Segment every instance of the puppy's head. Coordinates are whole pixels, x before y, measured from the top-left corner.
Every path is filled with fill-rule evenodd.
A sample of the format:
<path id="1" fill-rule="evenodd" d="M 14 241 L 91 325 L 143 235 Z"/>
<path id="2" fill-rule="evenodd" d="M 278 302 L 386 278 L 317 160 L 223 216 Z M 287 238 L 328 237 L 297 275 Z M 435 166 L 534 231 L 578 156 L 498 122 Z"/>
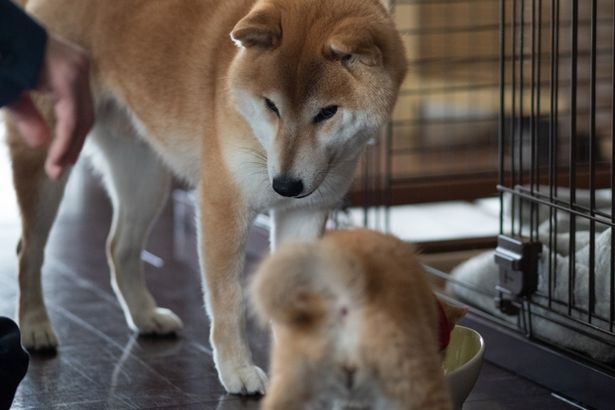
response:
<path id="1" fill-rule="evenodd" d="M 343 303 L 350 293 L 358 293 L 361 282 L 356 268 L 351 266 L 349 262 L 333 253 L 331 249 L 318 243 L 293 243 L 282 247 L 263 261 L 252 279 L 250 290 L 252 304 L 259 319 L 265 324 L 269 321 L 297 332 L 312 332 L 325 331 L 336 324 L 339 309 L 344 308 Z"/>
<path id="2" fill-rule="evenodd" d="M 395 101 L 406 67 L 403 45 L 385 8 L 376 0 L 319 0 L 309 1 L 259 0 L 247 16 L 237 23 L 231 34 L 233 41 L 241 48 L 231 67 L 229 85 L 236 109 L 243 115 L 267 153 L 268 171 L 273 188 L 282 196 L 301 197 L 314 193 L 335 166 L 356 158 L 366 142 L 386 121 Z"/>
<path id="3" fill-rule="evenodd" d="M 253 277 L 250 289 L 252 303 L 256 314 L 263 323 L 270 321 L 296 327 L 310 327 L 320 322 L 326 313 L 327 307 L 327 301 L 330 297 L 330 293 L 323 284 L 318 282 L 316 273 L 318 263 L 313 256 L 317 248 L 312 244 L 294 244 L 285 247 L 265 259 Z"/>
<path id="4" fill-rule="evenodd" d="M 286 245 L 264 260 L 255 274 L 251 284 L 251 298 L 256 314 L 262 322 L 266 323 L 270 320 L 276 324 L 295 329 L 308 330 L 321 326 L 326 320 L 332 305 L 337 297 L 330 280 L 326 279 L 324 272 L 330 272 L 332 268 L 318 244 L 304 243 Z"/>

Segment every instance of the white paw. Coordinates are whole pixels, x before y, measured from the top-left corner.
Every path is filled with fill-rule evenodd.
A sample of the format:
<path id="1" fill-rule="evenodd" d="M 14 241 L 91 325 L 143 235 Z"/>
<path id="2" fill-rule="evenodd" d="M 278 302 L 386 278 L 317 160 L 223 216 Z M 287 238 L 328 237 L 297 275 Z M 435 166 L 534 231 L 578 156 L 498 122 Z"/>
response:
<path id="1" fill-rule="evenodd" d="M 232 370 L 220 371 L 220 379 L 227 392 L 231 394 L 241 394 L 246 395 L 261 394 L 265 394 L 268 378 L 264 371 L 255 365 L 246 365 L 248 366 L 239 367 Z"/>
<path id="2" fill-rule="evenodd" d="M 158 307 L 137 315 L 133 318 L 134 322 L 134 325 L 140 334 L 145 335 L 166 335 L 175 333 L 183 328 L 183 321 L 169 309 Z"/>
<path id="3" fill-rule="evenodd" d="M 20 327 L 22 343 L 26 349 L 34 351 L 47 350 L 54 350 L 58 345 L 58 339 L 49 321 L 50 320 L 40 320 L 36 321 L 30 320 L 20 321 Z"/>

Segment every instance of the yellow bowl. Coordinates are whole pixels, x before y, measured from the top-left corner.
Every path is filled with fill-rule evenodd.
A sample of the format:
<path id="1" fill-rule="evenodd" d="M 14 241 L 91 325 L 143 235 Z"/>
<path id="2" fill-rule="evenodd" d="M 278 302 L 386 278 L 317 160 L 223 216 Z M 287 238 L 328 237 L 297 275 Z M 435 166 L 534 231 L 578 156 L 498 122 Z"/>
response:
<path id="1" fill-rule="evenodd" d="M 474 330 L 469 328 L 457 325 L 451 333 L 451 338 L 443 363 L 443 367 L 445 374 L 445 379 L 449 389 L 451 398 L 454 408 L 461 409 L 462 405 L 474 386 L 479 375 L 483 360 L 484 352 L 484 341 L 480 334 Z"/>

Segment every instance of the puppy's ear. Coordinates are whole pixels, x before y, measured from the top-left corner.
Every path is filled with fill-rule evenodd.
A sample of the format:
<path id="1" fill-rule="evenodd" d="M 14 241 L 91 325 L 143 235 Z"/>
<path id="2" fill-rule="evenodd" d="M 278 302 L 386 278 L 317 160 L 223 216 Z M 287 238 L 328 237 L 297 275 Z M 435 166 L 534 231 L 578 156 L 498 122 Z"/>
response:
<path id="1" fill-rule="evenodd" d="M 240 47 L 251 48 L 255 47 L 265 49 L 272 49 L 278 46 L 282 36 L 280 12 L 276 7 L 268 3 L 266 3 L 251 10 L 250 13 L 240 20 L 233 29 L 230 35 L 235 44 Z"/>
<path id="2" fill-rule="evenodd" d="M 365 28 L 367 23 L 359 21 L 349 21 L 342 25 L 332 34 L 327 43 L 325 50 L 325 54 L 331 59 L 338 60 L 346 66 L 350 66 L 355 63 L 359 62 L 368 66 L 378 66 L 383 64 L 383 58 L 381 48 L 379 47 L 378 34 Z"/>

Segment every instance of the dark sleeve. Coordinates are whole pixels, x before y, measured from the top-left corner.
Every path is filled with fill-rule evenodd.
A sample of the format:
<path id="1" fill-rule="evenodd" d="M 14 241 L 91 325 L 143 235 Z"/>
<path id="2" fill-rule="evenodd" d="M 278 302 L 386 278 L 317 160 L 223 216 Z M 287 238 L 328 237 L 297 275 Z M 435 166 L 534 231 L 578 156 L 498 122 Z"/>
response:
<path id="1" fill-rule="evenodd" d="M 0 0 L 0 107 L 16 99 L 23 91 L 34 88 L 37 84 L 42 63 L 47 39 L 46 31 L 23 11 L 9 0 Z"/>
<path id="2" fill-rule="evenodd" d="M 20 382 L 25 375 L 28 367 L 29 357 L 23 349 L 21 345 L 20 334 L 18 327 L 12 320 L 4 317 L 0 317 L 0 409 L 9 409 L 17 388 Z"/>

